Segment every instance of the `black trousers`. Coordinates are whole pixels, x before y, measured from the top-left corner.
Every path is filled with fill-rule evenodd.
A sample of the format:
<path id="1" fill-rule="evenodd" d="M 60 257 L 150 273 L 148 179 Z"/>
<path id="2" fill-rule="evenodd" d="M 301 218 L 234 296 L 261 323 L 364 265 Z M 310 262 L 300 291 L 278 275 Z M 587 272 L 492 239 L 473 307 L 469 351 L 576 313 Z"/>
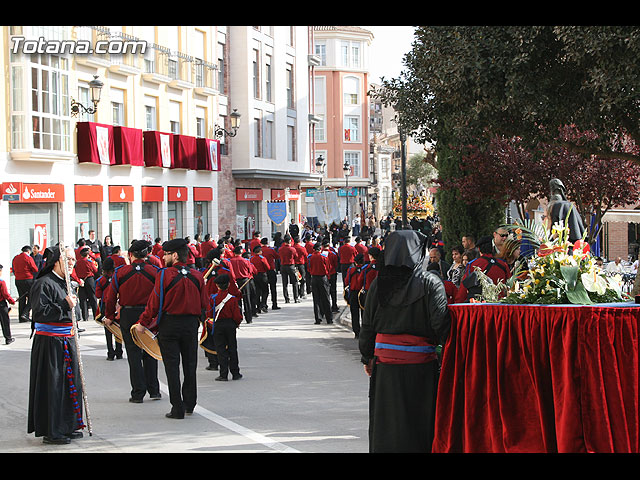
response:
<path id="1" fill-rule="evenodd" d="M 90 307 L 95 318 L 97 310 L 97 303 L 95 291 L 95 277 L 91 276 L 84 279 L 84 286 L 78 288 L 78 293 L 82 316 L 82 320 L 88 320 L 88 308 Z"/>
<path id="2" fill-rule="evenodd" d="M 266 272 L 260 272 L 255 275 L 253 280 L 255 284 L 256 290 L 256 301 L 258 310 L 265 309 L 267 308 L 267 300 L 269 293 L 269 286 L 267 274 Z"/>
<path id="3" fill-rule="evenodd" d="M 184 415 L 185 411 L 193 411 L 197 401 L 197 370 L 199 315 L 172 315 L 164 313 L 161 319 L 157 337 L 167 378 L 170 400 L 172 406 L 171 413 L 178 416 Z M 182 364 L 182 383 L 179 369 Z"/>
<path id="4" fill-rule="evenodd" d="M 131 326 L 137 322 L 145 307 L 122 307 L 120 311 L 120 326 L 127 355 L 131 388 L 131 397 L 137 399 L 142 399 L 146 393 L 153 395 L 160 393 L 158 377 L 158 361 L 134 343 L 130 330 Z"/>
<path id="5" fill-rule="evenodd" d="M 297 300 L 299 296 L 299 286 L 297 278 L 295 274 L 296 270 L 295 265 L 281 265 L 281 271 L 283 290 L 283 294 L 286 302 L 289 302 L 288 284 L 291 283 L 292 287 L 294 300 Z"/>
<path id="6" fill-rule="evenodd" d="M 236 281 L 238 288 L 245 286 L 241 289 L 242 295 L 242 307 L 245 319 L 247 323 L 251 323 L 255 309 L 255 287 L 251 278 L 237 278 Z"/>
<path id="7" fill-rule="evenodd" d="M 355 335 L 359 335 L 360 331 L 360 323 L 361 309 L 360 309 L 357 297 L 357 292 L 353 292 L 351 296 L 349 307 L 350 307 L 352 330 Z"/>
<path id="8" fill-rule="evenodd" d="M 273 270 L 268 270 L 267 275 L 268 283 L 270 291 L 272 307 L 277 307 L 277 275 L 275 269 Z"/>
<path id="9" fill-rule="evenodd" d="M 301 276 L 301 280 L 299 282 L 299 296 L 302 297 L 306 294 L 305 283 L 306 285 L 306 269 L 304 264 L 296 264 L 296 268 L 298 272 L 299 272 Z"/>
<path id="10" fill-rule="evenodd" d="M 19 298 L 18 307 L 19 321 L 24 322 L 29 320 L 30 302 L 29 303 L 30 298 L 29 293 L 33 284 L 34 280 L 30 279 L 18 280 L 16 278 L 15 283 Z"/>
<path id="11" fill-rule="evenodd" d="M 311 275 L 312 296 L 314 307 L 314 315 L 316 323 L 320 323 L 321 320 L 320 315 L 324 316 L 328 324 L 332 322 L 332 316 L 330 300 L 329 283 L 326 276 Z"/>
<path id="12" fill-rule="evenodd" d="M 213 336 L 218 356 L 219 370 L 219 375 L 224 378 L 227 378 L 230 371 L 233 376 L 240 374 L 236 332 L 237 328 L 236 322 L 231 319 L 219 319 L 215 322 Z"/>
<path id="13" fill-rule="evenodd" d="M 12 337 L 10 327 L 9 308 L 6 300 L 2 300 L 0 303 L 0 324 L 4 338 L 7 340 Z"/>
<path id="14" fill-rule="evenodd" d="M 112 358 L 117 357 L 121 358 L 123 353 L 123 345 L 115 340 L 114 336 L 109 330 L 105 328 L 105 334 L 107 350 L 107 354 L 108 358 Z"/>
<path id="15" fill-rule="evenodd" d="M 305 277 L 306 293 L 307 295 L 311 294 L 311 273 L 310 275 L 308 268 L 307 270 L 305 265 Z"/>
<path id="16" fill-rule="evenodd" d="M 331 300 L 331 308 L 336 309 L 338 308 L 337 303 L 337 273 L 335 273 L 329 276 L 329 292 Z"/>
<path id="17" fill-rule="evenodd" d="M 340 265 L 341 267 L 342 278 L 343 284 L 346 284 L 345 281 L 347 274 L 348 269 L 355 264 L 351 263 L 348 263 L 350 264 L 342 264 Z"/>

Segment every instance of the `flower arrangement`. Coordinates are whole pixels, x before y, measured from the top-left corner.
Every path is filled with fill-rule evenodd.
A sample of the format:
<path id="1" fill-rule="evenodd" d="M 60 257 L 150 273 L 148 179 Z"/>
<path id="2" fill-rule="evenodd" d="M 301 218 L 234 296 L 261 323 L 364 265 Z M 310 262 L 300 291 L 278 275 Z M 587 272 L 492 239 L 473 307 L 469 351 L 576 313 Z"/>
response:
<path id="1" fill-rule="evenodd" d="M 526 239 L 536 252 L 529 258 L 527 268 L 514 271 L 508 283 L 508 293 L 501 301 L 505 303 L 522 304 L 578 304 L 582 305 L 625 301 L 631 298 L 628 294 L 622 292 L 622 276 L 607 277 L 597 265 L 584 238 L 572 243 L 568 240 L 569 228 L 565 220 L 553 225 L 550 232 L 544 225 L 530 221 L 509 226 L 519 240 Z"/>

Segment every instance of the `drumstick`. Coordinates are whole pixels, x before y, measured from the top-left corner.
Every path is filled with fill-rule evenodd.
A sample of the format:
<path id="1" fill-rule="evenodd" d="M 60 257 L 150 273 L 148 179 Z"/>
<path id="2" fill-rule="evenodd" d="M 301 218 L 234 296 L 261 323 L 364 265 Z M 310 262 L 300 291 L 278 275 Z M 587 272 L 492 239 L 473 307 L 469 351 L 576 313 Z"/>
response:
<path id="1" fill-rule="evenodd" d="M 87 420 L 87 426 L 89 435 L 92 436 L 92 429 L 89 408 L 84 377 L 83 365 L 80 352 L 79 337 L 77 322 L 75 315 L 75 308 L 71 308 L 72 322 L 77 356 L 82 389 L 83 403 L 85 408 Z M 63 263 L 68 296 L 71 296 L 71 290 L 70 275 L 68 269 L 68 264 L 66 252 L 66 248 L 63 243 L 59 243 L 60 257 Z"/>

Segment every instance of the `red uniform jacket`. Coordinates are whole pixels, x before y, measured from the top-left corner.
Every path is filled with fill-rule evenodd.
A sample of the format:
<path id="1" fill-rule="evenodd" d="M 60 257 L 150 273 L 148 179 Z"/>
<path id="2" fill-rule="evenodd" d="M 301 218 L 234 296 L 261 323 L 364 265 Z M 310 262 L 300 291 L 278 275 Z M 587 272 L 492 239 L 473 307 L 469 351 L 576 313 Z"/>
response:
<path id="1" fill-rule="evenodd" d="M 189 269 L 184 263 L 178 262 L 172 266 L 162 269 L 157 272 L 154 286 L 145 308 L 139 319 L 138 323 L 152 330 L 158 326 L 158 315 L 160 311 L 160 303 L 162 299 L 162 314 L 201 316 L 208 306 L 208 301 L 202 273 L 195 269 Z M 177 276 L 183 277 L 178 279 L 172 284 Z"/>
<path id="2" fill-rule="evenodd" d="M 205 258 L 209 251 L 217 247 L 216 243 L 212 240 L 207 240 L 209 241 L 202 242 L 200 246 L 201 248 L 201 254 L 203 258 Z"/>
<path id="3" fill-rule="evenodd" d="M 210 296 L 206 313 L 206 318 L 210 318 L 215 319 L 217 314 L 218 320 L 225 319 L 233 319 L 238 327 L 242 323 L 243 317 L 238 303 L 239 299 L 235 296 L 230 294 L 228 290 L 224 290 Z M 215 311 L 215 307 L 225 300 L 229 295 L 231 295 L 230 299 L 226 301 L 219 314 Z"/>
<path id="4" fill-rule="evenodd" d="M 338 257 L 336 253 L 332 249 L 328 248 L 328 249 L 322 251 L 322 254 L 328 258 L 329 268 L 328 274 L 329 276 L 333 275 L 337 273 Z"/>
<path id="5" fill-rule="evenodd" d="M 137 306 L 146 305 L 154 288 L 155 278 L 159 269 L 151 264 L 137 259 L 132 264 L 119 267 L 114 272 L 109 286 L 106 290 L 104 297 L 105 308 L 104 315 L 108 318 L 114 320 L 116 313 L 116 302 L 123 306 Z"/>
<path id="6" fill-rule="evenodd" d="M 15 256 L 12 262 L 12 269 L 16 280 L 24 280 L 33 279 L 36 274 L 38 273 L 38 269 L 33 258 L 27 252 L 22 252 Z"/>
<path id="7" fill-rule="evenodd" d="M 277 251 L 273 248 L 272 247 L 263 245 L 262 248 L 262 253 L 264 257 L 268 260 L 270 266 L 270 270 L 275 270 L 275 261 L 276 259 L 280 260 L 280 257 Z"/>
<path id="8" fill-rule="evenodd" d="M 231 266 L 231 269 L 234 273 L 234 279 L 247 278 L 252 278 L 254 271 L 255 267 L 253 267 L 250 261 L 240 255 L 229 258 L 229 262 Z"/>
<path id="9" fill-rule="evenodd" d="M 270 265 L 267 259 L 262 255 L 253 255 L 250 260 L 255 267 L 258 273 L 265 273 L 270 269 Z"/>
<path id="10" fill-rule="evenodd" d="M 330 267 L 328 258 L 320 252 L 315 252 L 308 256 L 308 271 L 310 275 L 315 276 L 328 276 Z"/>
<path id="11" fill-rule="evenodd" d="M 293 246 L 297 253 L 296 259 L 295 262 L 296 265 L 302 265 L 306 263 L 307 252 L 305 248 L 305 247 L 298 243 L 295 243 Z"/>
<path id="12" fill-rule="evenodd" d="M 361 288 L 364 288 L 367 292 L 369 289 L 371 284 L 378 274 L 377 265 L 375 262 L 371 262 L 365 266 L 362 270 L 361 274 L 361 284 L 362 282 Z"/>
<path id="13" fill-rule="evenodd" d="M 508 265 L 501 258 L 496 258 L 489 254 L 481 254 L 481 256 L 475 259 L 468 264 L 457 291 L 455 298 L 455 303 L 464 303 L 468 302 L 468 289 L 463 285 L 463 281 L 473 272 L 475 267 L 481 268 L 489 278 L 491 278 L 496 285 L 501 279 L 505 284 L 507 280 L 511 276 Z M 487 271 L 488 265 L 493 265 Z"/>
<path id="14" fill-rule="evenodd" d="M 94 276 L 98 271 L 97 263 L 89 256 L 87 257 L 82 257 L 78 258 L 75 266 L 75 270 L 78 277 L 83 280 L 89 277 Z"/>
<path id="15" fill-rule="evenodd" d="M 126 260 L 122 257 L 118 255 L 112 255 L 109 257 L 113 260 L 114 264 L 114 268 L 116 268 L 123 265 L 126 265 Z"/>
<path id="16" fill-rule="evenodd" d="M 209 297 L 219 291 L 218 287 L 214 280 L 218 275 L 225 274 L 229 275 L 230 279 L 230 282 L 228 290 L 232 295 L 242 298 L 242 293 L 237 284 L 234 276 L 228 265 L 226 263 L 215 267 L 212 273 L 208 278 L 206 282 L 205 289 L 207 297 Z"/>
<path id="17" fill-rule="evenodd" d="M 360 270 L 362 267 L 362 265 L 358 266 L 356 265 L 348 268 L 346 277 L 345 278 L 345 283 L 349 286 L 350 292 L 353 292 L 355 294 L 361 290 L 363 277 L 362 278 Z"/>
<path id="18" fill-rule="evenodd" d="M 4 300 L 8 301 L 11 305 L 15 304 L 15 301 L 11 296 L 4 280 L 0 279 L 0 302 Z"/>
<path id="19" fill-rule="evenodd" d="M 366 254 L 368 253 L 368 247 L 364 244 L 361 242 L 357 243 L 356 243 L 355 247 L 357 254 L 361 253 Z"/>
<path id="20" fill-rule="evenodd" d="M 357 253 L 356 248 L 350 244 L 345 244 L 340 247 L 338 251 L 340 262 L 342 264 L 349 264 L 354 263 L 354 260 Z"/>
<path id="21" fill-rule="evenodd" d="M 294 265 L 296 262 L 297 252 L 293 246 L 287 244 L 283 244 L 279 249 L 278 253 L 279 253 L 281 261 L 281 265 Z"/>
<path id="22" fill-rule="evenodd" d="M 309 241 L 306 242 L 304 246 L 307 253 L 307 255 L 311 255 L 314 251 L 314 242 L 313 242 L 309 240 Z"/>

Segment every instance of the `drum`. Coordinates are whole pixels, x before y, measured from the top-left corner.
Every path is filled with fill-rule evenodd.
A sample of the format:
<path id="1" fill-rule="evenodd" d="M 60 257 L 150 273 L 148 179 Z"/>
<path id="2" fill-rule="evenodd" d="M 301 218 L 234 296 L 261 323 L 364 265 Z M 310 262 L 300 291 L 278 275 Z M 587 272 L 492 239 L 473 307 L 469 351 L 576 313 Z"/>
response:
<path id="1" fill-rule="evenodd" d="M 214 341 L 213 334 L 214 323 L 212 319 L 207 319 L 204 323 L 202 330 L 201 337 L 199 343 L 200 347 L 208 353 L 213 354 L 217 354 L 215 347 Z"/>
<path id="2" fill-rule="evenodd" d="M 160 349 L 156 336 L 152 331 L 146 328 L 143 333 L 139 333 L 136 329 L 136 324 L 131 326 L 130 330 L 134 343 L 139 347 L 147 352 L 151 356 L 157 360 L 162 360 Z"/>
<path id="3" fill-rule="evenodd" d="M 363 310 L 365 309 L 365 306 L 367 291 L 363 289 L 361 289 L 358 293 L 358 301 L 360 309 Z"/>
<path id="4" fill-rule="evenodd" d="M 118 343 L 123 344 L 123 339 L 121 329 L 117 322 L 111 322 L 111 325 L 107 325 L 104 321 L 104 318 L 102 314 L 98 314 L 95 319 L 96 323 L 102 326 L 106 329 L 113 334 L 115 339 Z"/>

